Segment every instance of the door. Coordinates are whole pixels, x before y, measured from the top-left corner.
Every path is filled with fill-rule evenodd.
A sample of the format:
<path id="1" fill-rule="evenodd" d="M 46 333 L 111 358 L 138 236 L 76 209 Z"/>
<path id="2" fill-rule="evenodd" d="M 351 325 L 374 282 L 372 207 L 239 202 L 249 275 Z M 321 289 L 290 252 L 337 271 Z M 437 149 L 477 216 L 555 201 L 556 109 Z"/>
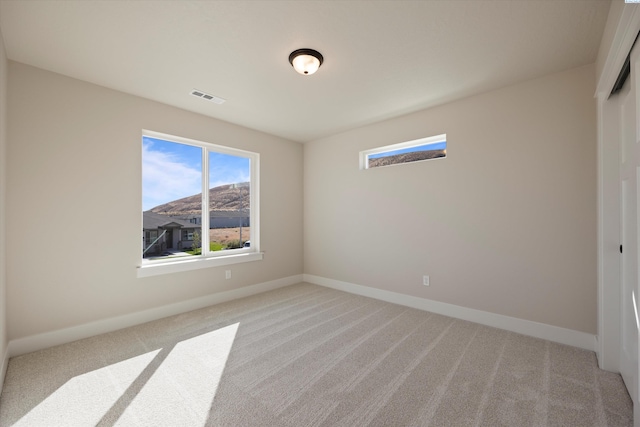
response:
<path id="1" fill-rule="evenodd" d="M 168 250 L 173 249 L 173 236 L 176 229 L 174 228 L 169 228 L 167 229 L 166 238 L 166 249 Z"/>
<path id="2" fill-rule="evenodd" d="M 621 217 L 621 311 L 621 338 L 620 371 L 634 403 L 634 419 L 638 422 L 640 411 L 638 396 L 639 390 L 638 340 L 640 329 L 638 314 L 639 292 L 638 255 L 640 212 L 639 206 L 640 174 L 640 150 L 637 113 L 640 112 L 638 90 L 640 71 L 638 62 L 640 49 L 637 45 L 631 53 L 631 72 L 621 94 L 620 127 L 621 142 L 620 167 Z"/>

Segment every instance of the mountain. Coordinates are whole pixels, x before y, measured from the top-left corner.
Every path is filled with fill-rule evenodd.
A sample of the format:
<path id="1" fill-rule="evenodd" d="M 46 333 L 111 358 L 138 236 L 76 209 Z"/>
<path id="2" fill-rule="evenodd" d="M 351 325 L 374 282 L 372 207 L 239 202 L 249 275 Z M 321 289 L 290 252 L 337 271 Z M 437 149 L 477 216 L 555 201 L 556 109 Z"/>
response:
<path id="1" fill-rule="evenodd" d="M 209 191 L 209 211 L 237 211 L 241 209 L 249 209 L 249 204 L 250 186 L 248 182 L 229 184 L 211 188 Z M 200 214 L 201 212 L 201 193 L 173 201 L 155 207 L 149 210 L 155 213 L 174 216 Z"/>
<path id="2" fill-rule="evenodd" d="M 435 158 L 446 157 L 446 150 L 430 150 L 428 151 L 414 152 L 379 158 L 369 159 L 369 168 L 417 161 L 431 159 Z"/>

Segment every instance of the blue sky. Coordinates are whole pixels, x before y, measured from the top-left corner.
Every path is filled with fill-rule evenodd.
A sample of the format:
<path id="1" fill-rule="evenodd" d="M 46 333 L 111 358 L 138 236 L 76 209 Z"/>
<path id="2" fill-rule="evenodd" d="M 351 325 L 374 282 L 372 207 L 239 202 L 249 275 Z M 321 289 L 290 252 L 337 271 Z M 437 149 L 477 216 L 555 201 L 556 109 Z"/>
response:
<path id="1" fill-rule="evenodd" d="M 201 171 L 202 165 L 201 148 L 184 144 L 181 144 L 143 136 L 143 165 L 142 170 L 143 180 L 143 210 L 147 210 L 164 203 L 192 195 L 201 193 Z M 250 167 L 248 158 L 209 152 L 209 188 L 221 185 L 242 182 L 248 182 L 250 178 Z"/>
<path id="2" fill-rule="evenodd" d="M 376 158 L 384 157 L 412 152 L 421 151 L 441 150 L 446 149 L 446 140 L 441 142 L 433 143 L 414 147 L 403 149 L 396 150 L 388 152 L 380 153 L 369 155 L 369 158 L 373 159 Z"/>

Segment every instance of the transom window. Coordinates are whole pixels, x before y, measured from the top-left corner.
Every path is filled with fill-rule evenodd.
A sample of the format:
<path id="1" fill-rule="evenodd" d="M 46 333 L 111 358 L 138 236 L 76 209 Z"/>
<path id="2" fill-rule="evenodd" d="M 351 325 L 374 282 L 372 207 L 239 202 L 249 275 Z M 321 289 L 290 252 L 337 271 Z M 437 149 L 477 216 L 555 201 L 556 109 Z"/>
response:
<path id="1" fill-rule="evenodd" d="M 258 213 L 258 178 L 259 154 L 228 147 L 144 130 L 142 138 L 142 211 L 143 223 L 141 256 L 142 266 L 169 263 L 191 259 L 225 257 L 259 252 Z"/>
<path id="2" fill-rule="evenodd" d="M 360 152 L 360 169 L 368 169 L 378 167 L 395 165 L 413 162 L 442 158 L 446 157 L 446 134 L 435 136 L 381 147 Z"/>

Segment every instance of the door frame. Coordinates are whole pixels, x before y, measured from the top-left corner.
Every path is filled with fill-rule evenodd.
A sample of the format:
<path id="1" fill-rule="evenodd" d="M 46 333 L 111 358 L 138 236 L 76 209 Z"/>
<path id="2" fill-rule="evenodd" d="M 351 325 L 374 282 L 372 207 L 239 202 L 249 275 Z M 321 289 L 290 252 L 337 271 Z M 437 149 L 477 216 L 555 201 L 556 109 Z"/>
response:
<path id="1" fill-rule="evenodd" d="M 597 174 L 598 212 L 597 245 L 598 277 L 597 281 L 598 303 L 598 331 L 596 347 L 599 368 L 619 373 L 620 368 L 621 331 L 619 314 L 621 301 L 620 246 L 621 215 L 619 182 L 620 174 L 620 149 L 619 118 L 613 106 L 607 102 L 611 91 L 640 29 L 640 6 L 636 4 L 628 4 L 615 0 L 611 5 L 603 42 L 610 40 L 610 46 L 601 46 L 598 64 L 602 63 L 602 70 L 599 77 L 595 96 L 597 100 Z M 613 36 L 608 35 L 612 30 Z"/>

